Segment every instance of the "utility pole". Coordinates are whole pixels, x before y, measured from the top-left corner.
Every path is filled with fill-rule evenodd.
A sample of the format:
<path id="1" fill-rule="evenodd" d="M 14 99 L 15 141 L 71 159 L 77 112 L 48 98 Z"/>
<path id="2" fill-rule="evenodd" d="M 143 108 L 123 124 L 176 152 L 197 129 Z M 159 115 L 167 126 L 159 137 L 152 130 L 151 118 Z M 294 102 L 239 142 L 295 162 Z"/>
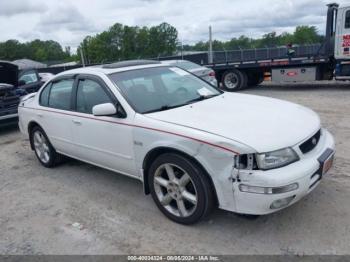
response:
<path id="1" fill-rule="evenodd" d="M 209 26 L 209 46 L 208 61 L 209 63 L 213 63 L 213 57 L 212 42 L 212 28 L 213 27 Z"/>
<path id="2" fill-rule="evenodd" d="M 83 67 L 85 67 L 85 60 L 83 50 L 83 48 L 80 48 L 80 51 L 81 59 Z"/>
<path id="3" fill-rule="evenodd" d="M 181 55 L 183 61 L 183 37 L 181 40 Z"/>

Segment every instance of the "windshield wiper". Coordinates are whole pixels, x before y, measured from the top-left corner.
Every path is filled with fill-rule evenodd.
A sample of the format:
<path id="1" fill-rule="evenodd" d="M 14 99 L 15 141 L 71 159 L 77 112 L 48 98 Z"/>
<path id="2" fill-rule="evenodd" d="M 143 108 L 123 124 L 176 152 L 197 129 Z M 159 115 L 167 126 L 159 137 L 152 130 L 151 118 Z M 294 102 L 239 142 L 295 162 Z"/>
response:
<path id="1" fill-rule="evenodd" d="M 146 114 L 155 112 L 164 111 L 175 108 L 180 107 L 185 105 L 186 104 L 181 104 L 179 105 L 172 105 L 174 106 L 168 105 L 164 105 L 159 108 L 150 110 L 142 113 Z"/>
<path id="2" fill-rule="evenodd" d="M 210 98 L 215 97 L 221 94 L 213 94 L 211 95 L 204 96 L 202 95 L 198 97 L 188 101 L 184 104 L 182 105 L 186 105 L 191 104 L 196 102 L 205 100 Z"/>
<path id="3" fill-rule="evenodd" d="M 205 100 L 219 95 L 221 94 L 212 94 L 214 95 L 200 96 L 194 99 L 188 101 L 182 104 L 174 105 L 164 105 L 159 108 L 150 110 L 145 112 L 142 113 L 144 114 L 152 113 L 156 112 L 165 111 L 167 110 L 176 108 L 191 104 L 196 102 L 199 101 Z"/>

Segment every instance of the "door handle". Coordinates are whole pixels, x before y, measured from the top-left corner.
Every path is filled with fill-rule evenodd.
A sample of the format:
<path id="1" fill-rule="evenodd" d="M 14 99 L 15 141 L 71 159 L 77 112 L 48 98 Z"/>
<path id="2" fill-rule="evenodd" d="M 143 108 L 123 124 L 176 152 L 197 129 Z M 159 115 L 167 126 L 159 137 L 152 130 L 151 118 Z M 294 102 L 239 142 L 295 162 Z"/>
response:
<path id="1" fill-rule="evenodd" d="M 81 125 L 82 124 L 81 121 L 77 120 L 72 120 L 73 123 L 77 125 Z"/>

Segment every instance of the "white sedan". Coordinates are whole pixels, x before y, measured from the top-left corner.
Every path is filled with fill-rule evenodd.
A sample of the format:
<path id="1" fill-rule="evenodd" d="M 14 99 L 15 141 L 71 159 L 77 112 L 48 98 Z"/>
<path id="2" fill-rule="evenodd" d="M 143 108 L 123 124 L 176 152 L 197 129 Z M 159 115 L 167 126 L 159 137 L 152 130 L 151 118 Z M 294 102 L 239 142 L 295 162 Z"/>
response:
<path id="1" fill-rule="evenodd" d="M 332 135 L 321 126 L 319 117 L 312 111 L 299 105 L 274 99 L 249 95 L 222 92 L 199 78 L 179 68 L 150 61 L 129 61 L 98 67 L 81 68 L 59 74 L 44 85 L 38 93 L 29 95 L 22 100 L 19 108 L 20 130 L 29 137 L 31 146 L 42 166 L 53 167 L 67 156 L 138 179 L 143 182 L 145 194 L 150 193 L 160 210 L 169 218 L 176 222 L 186 224 L 195 223 L 208 214 L 213 207 L 238 213 L 259 215 L 271 213 L 291 205 L 315 189 L 323 177 L 329 170 L 333 162 L 335 147 Z"/>

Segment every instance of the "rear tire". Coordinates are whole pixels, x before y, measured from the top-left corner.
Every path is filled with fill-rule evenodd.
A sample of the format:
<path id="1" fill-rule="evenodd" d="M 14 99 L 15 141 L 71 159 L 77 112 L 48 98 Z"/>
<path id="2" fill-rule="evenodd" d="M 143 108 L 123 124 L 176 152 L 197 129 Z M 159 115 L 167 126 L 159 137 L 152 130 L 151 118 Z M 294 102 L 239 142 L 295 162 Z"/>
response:
<path id="1" fill-rule="evenodd" d="M 160 210 L 164 215 L 174 222 L 187 225 L 198 222 L 210 213 L 214 205 L 214 199 L 213 190 L 210 186 L 208 179 L 201 168 L 187 158 L 175 153 L 167 153 L 158 157 L 152 164 L 149 170 L 148 177 L 150 191 L 153 199 Z"/>
<path id="2" fill-rule="evenodd" d="M 39 161 L 43 166 L 47 168 L 51 168 L 61 163 L 63 159 L 62 155 L 58 154 L 51 144 L 46 134 L 42 128 L 38 126 L 36 126 L 31 130 L 30 135 L 30 139 L 33 146 L 34 151 Z"/>
<path id="3" fill-rule="evenodd" d="M 248 78 L 245 72 L 237 70 L 238 69 L 234 69 L 225 72 L 222 77 L 222 83 L 223 87 L 226 91 L 233 92 L 238 91 L 247 87 L 248 79 Z"/>

